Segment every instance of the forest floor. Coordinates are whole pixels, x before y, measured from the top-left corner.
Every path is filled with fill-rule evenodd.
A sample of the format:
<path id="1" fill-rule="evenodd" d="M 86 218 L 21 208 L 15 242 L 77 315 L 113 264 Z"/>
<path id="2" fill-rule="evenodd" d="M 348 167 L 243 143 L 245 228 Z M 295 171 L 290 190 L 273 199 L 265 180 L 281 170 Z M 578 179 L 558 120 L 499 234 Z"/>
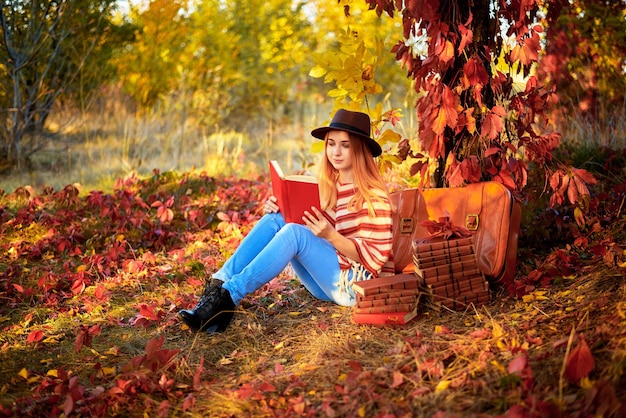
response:
<path id="1" fill-rule="evenodd" d="M 176 311 L 194 305 L 204 278 L 224 261 L 259 217 L 261 203 L 269 192 L 266 180 L 218 179 L 196 174 L 156 173 L 145 180 L 132 177 L 120 181 L 112 193 L 82 192 L 73 186 L 37 193 L 26 187 L 0 197 L 0 416 L 182 416 L 249 417 L 292 416 L 339 417 L 620 417 L 626 415 L 626 218 L 623 213 L 626 182 L 610 188 L 603 211 L 581 235 L 545 246 L 527 234 L 520 242 L 516 279 L 522 290 L 517 296 L 495 290 L 489 303 L 454 312 L 424 303 L 417 319 L 404 326 L 371 326 L 354 324 L 351 309 L 313 299 L 287 271 L 243 301 L 226 333 L 211 335 L 192 332 L 181 324 Z M 557 232 L 554 224 L 545 226 L 547 235 Z"/>

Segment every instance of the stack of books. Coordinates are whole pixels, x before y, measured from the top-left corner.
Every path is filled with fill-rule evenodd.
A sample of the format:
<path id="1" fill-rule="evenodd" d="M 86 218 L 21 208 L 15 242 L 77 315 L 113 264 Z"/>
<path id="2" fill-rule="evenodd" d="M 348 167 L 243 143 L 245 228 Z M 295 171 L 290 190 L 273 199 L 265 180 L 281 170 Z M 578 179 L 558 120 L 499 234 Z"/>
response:
<path id="1" fill-rule="evenodd" d="M 353 288 L 356 294 L 356 303 L 353 316 L 354 322 L 359 324 L 400 325 L 408 323 L 417 316 L 420 294 L 420 283 L 418 277 L 414 274 L 401 274 L 392 276 L 379 277 L 354 283 Z"/>
<path id="2" fill-rule="evenodd" d="M 489 301 L 490 297 L 488 283 L 478 266 L 474 246 L 473 236 L 429 242 L 413 241 L 413 260 L 415 267 L 414 274 L 418 276 L 435 306 L 441 305 L 453 310 L 462 310 L 472 303 L 479 306 Z"/>

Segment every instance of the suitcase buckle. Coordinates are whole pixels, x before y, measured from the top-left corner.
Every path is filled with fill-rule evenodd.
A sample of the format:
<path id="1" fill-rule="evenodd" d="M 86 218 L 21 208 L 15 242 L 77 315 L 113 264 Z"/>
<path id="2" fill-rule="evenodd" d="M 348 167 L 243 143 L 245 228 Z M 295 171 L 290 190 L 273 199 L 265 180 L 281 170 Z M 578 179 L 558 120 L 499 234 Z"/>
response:
<path id="1" fill-rule="evenodd" d="M 468 230 L 472 231 L 476 231 L 478 229 L 479 223 L 479 216 L 476 214 L 468 214 L 466 217 L 465 226 Z"/>
<path id="2" fill-rule="evenodd" d="M 405 234 L 413 232 L 414 226 L 414 222 L 413 218 L 401 218 L 400 221 L 400 233 Z"/>

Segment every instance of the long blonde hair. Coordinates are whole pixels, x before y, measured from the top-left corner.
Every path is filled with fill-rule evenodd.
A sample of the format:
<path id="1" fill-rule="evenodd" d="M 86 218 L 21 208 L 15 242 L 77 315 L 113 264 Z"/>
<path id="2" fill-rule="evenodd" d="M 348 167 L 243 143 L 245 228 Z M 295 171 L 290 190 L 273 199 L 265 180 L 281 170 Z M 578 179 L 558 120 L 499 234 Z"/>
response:
<path id="1" fill-rule="evenodd" d="M 358 137 L 349 133 L 350 145 L 350 150 L 352 158 L 352 168 L 354 176 L 354 181 L 357 191 L 349 205 L 351 210 L 361 210 L 365 201 L 371 216 L 374 214 L 373 201 L 381 199 L 381 192 L 388 198 L 388 193 L 371 152 L 364 141 Z M 336 206 L 337 199 L 337 191 L 336 184 L 339 179 L 339 172 L 332 165 L 328 159 L 326 151 L 328 139 L 328 133 L 325 138 L 324 155 L 321 165 L 319 175 L 320 202 L 322 211 Z M 375 190 L 379 191 L 377 194 Z"/>

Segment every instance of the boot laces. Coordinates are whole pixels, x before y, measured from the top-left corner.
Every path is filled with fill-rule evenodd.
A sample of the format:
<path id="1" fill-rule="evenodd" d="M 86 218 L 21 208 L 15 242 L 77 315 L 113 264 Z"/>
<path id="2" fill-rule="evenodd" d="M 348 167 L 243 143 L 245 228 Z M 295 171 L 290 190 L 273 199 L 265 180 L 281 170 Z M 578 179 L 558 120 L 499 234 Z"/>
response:
<path id="1" fill-rule="evenodd" d="M 207 281 L 204 287 L 203 292 L 197 303 L 195 310 L 201 310 L 205 306 L 209 304 L 213 304 L 217 300 L 219 299 L 220 294 L 221 286 L 217 285 L 211 281 Z"/>

